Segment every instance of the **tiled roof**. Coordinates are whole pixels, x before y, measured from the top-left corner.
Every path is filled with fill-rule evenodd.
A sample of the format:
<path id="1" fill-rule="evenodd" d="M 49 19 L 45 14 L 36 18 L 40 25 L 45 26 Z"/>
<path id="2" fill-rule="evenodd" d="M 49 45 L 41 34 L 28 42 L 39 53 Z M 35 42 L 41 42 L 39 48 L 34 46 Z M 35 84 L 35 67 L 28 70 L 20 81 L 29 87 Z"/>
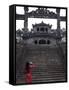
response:
<path id="1" fill-rule="evenodd" d="M 50 28 L 53 26 L 49 24 L 47 24 L 42 21 L 41 23 L 33 25 L 33 27 L 38 26 L 48 26 Z"/>

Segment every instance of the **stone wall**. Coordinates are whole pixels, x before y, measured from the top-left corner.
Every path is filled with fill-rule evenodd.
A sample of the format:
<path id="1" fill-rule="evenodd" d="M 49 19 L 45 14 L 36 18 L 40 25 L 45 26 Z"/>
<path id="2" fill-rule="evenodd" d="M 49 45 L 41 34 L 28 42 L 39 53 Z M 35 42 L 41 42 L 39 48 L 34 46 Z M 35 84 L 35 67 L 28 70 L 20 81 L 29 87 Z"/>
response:
<path id="1" fill-rule="evenodd" d="M 35 45 L 40 45 L 47 46 L 51 46 L 56 45 L 56 39 L 50 38 L 49 37 L 45 38 L 40 38 L 34 37 L 36 38 L 30 38 L 26 40 L 24 40 L 25 45 L 26 44 Z M 46 44 L 39 44 L 40 39 L 41 40 L 45 40 L 46 42 Z M 48 44 L 47 42 L 49 39 L 50 43 Z M 37 41 L 37 43 L 34 42 Z"/>

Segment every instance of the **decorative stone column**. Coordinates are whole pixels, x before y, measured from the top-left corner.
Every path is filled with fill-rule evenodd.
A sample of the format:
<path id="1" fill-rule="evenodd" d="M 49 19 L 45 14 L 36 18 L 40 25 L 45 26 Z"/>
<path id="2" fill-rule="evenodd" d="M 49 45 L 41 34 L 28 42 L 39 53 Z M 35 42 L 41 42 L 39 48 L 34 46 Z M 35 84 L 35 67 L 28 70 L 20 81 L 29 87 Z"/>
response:
<path id="1" fill-rule="evenodd" d="M 58 9 L 60 8 L 56 9 L 57 17 L 57 34 L 60 35 L 60 9 Z"/>
<path id="2" fill-rule="evenodd" d="M 57 15 L 57 29 L 60 29 L 60 9 L 56 9 Z"/>
<path id="3" fill-rule="evenodd" d="M 25 14 L 24 23 L 24 27 L 26 33 L 28 30 L 28 7 L 25 6 L 24 9 L 24 16 Z"/>

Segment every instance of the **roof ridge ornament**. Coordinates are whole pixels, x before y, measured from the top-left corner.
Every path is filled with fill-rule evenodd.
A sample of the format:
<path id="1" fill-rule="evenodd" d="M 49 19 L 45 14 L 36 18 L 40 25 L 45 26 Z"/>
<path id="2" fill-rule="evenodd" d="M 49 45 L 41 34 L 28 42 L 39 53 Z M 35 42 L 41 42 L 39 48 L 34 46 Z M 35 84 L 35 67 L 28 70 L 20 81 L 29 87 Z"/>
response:
<path id="1" fill-rule="evenodd" d="M 41 23 L 44 24 L 43 20 Z"/>

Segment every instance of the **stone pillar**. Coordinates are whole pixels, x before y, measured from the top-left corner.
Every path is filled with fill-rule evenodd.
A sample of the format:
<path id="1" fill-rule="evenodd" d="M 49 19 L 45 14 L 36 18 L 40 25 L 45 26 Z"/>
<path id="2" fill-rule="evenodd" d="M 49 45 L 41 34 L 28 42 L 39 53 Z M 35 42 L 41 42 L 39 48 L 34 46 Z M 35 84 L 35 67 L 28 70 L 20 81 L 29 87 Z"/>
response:
<path id="1" fill-rule="evenodd" d="M 60 35 L 60 9 L 58 9 L 60 8 L 56 9 L 57 17 L 57 33 L 59 37 Z"/>
<path id="2" fill-rule="evenodd" d="M 57 28 L 59 31 L 60 27 L 60 9 L 56 9 L 57 15 Z"/>
<path id="3" fill-rule="evenodd" d="M 27 33 L 28 29 L 28 14 L 27 16 L 28 11 L 28 7 L 25 6 L 24 9 L 24 16 L 25 14 L 24 23 L 24 29 Z"/>

